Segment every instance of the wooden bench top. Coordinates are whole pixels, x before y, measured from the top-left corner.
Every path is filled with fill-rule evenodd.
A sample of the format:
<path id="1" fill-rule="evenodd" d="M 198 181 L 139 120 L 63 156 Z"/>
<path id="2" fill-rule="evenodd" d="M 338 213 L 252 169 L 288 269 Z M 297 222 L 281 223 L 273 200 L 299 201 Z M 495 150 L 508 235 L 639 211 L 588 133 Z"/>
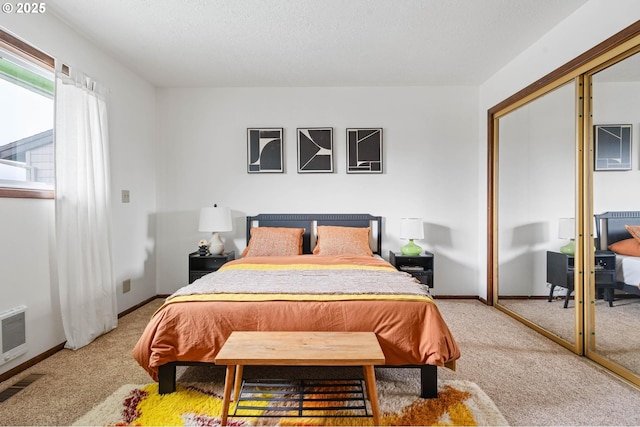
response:
<path id="1" fill-rule="evenodd" d="M 317 332 L 307 331 L 303 332 L 281 331 L 276 332 L 260 331 L 233 331 L 215 358 L 215 363 L 221 365 L 273 365 L 296 366 L 352 366 L 381 365 L 385 363 L 385 358 L 374 332 Z"/>

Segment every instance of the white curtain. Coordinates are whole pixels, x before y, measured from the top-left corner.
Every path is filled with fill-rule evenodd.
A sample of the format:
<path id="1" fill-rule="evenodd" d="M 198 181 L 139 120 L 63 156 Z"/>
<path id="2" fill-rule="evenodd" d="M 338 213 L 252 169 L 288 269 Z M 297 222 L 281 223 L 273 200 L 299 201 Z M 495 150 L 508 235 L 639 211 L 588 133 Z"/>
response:
<path id="1" fill-rule="evenodd" d="M 56 77 L 55 127 L 56 171 L 56 230 L 58 269 L 62 318 L 68 348 L 77 349 L 87 345 L 97 337 L 117 327 L 117 302 L 111 250 L 110 185 L 106 100 L 105 91 L 98 84 L 80 73 L 69 77 L 58 73 Z"/>

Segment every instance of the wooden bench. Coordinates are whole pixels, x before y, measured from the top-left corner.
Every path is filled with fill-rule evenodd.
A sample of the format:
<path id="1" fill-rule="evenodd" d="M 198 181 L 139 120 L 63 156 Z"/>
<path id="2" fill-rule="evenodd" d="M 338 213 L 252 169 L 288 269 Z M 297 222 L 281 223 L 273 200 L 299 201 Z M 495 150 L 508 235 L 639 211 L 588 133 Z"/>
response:
<path id="1" fill-rule="evenodd" d="M 234 331 L 229 337 L 215 358 L 215 364 L 227 365 L 225 378 L 221 425 L 226 425 L 230 403 L 232 387 L 234 391 L 234 400 L 238 400 L 242 381 L 243 365 L 276 366 L 363 366 L 366 389 L 371 406 L 374 425 L 380 425 L 378 399 L 375 378 L 374 365 L 381 365 L 385 363 L 385 358 L 374 332 L 290 332 Z"/>

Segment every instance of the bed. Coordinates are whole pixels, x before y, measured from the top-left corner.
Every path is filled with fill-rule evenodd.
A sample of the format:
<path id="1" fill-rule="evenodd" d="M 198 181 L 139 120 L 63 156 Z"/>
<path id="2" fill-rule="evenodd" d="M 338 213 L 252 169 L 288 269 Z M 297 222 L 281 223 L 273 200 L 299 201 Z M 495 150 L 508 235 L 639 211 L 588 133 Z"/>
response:
<path id="1" fill-rule="evenodd" d="M 616 253 L 616 288 L 627 293 L 640 296 L 640 234 L 640 211 L 612 211 L 596 215 L 596 235 L 599 239 L 598 247 L 603 250 L 609 250 Z M 635 231 L 635 237 L 630 233 Z"/>
<path id="2" fill-rule="evenodd" d="M 460 356 L 459 348 L 426 287 L 407 273 L 398 271 L 380 257 L 382 218 L 366 214 L 262 214 L 246 218 L 247 245 L 242 258 L 227 263 L 221 268 L 176 291 L 153 316 L 133 350 L 134 357 L 158 384 L 161 394 L 174 392 L 176 385 L 176 367 L 183 365 L 212 364 L 217 353 L 233 330 L 332 331 L 374 331 L 385 355 L 386 366 L 420 368 L 421 397 L 437 397 L 437 367 L 455 368 L 455 362 Z"/>

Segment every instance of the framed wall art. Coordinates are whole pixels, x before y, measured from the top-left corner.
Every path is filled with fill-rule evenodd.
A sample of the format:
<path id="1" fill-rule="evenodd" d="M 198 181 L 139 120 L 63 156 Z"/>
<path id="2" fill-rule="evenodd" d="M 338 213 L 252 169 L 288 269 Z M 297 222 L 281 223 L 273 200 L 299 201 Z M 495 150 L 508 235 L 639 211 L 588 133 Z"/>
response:
<path id="1" fill-rule="evenodd" d="M 346 130 L 347 144 L 347 173 L 382 173 L 383 169 L 382 128 L 349 128 Z"/>
<path id="2" fill-rule="evenodd" d="M 284 172 L 283 150 L 283 128 L 247 128 L 247 141 L 248 173 L 280 173 Z"/>
<path id="3" fill-rule="evenodd" d="M 297 135 L 298 163 L 298 173 L 331 173 L 334 171 L 333 138 L 333 128 L 328 127 L 322 128 L 297 128 Z"/>
<path id="4" fill-rule="evenodd" d="M 594 170 L 599 171 L 626 170 L 631 170 L 631 131 L 632 125 L 628 124 L 622 125 L 594 125 L 595 145 L 595 153 Z"/>

